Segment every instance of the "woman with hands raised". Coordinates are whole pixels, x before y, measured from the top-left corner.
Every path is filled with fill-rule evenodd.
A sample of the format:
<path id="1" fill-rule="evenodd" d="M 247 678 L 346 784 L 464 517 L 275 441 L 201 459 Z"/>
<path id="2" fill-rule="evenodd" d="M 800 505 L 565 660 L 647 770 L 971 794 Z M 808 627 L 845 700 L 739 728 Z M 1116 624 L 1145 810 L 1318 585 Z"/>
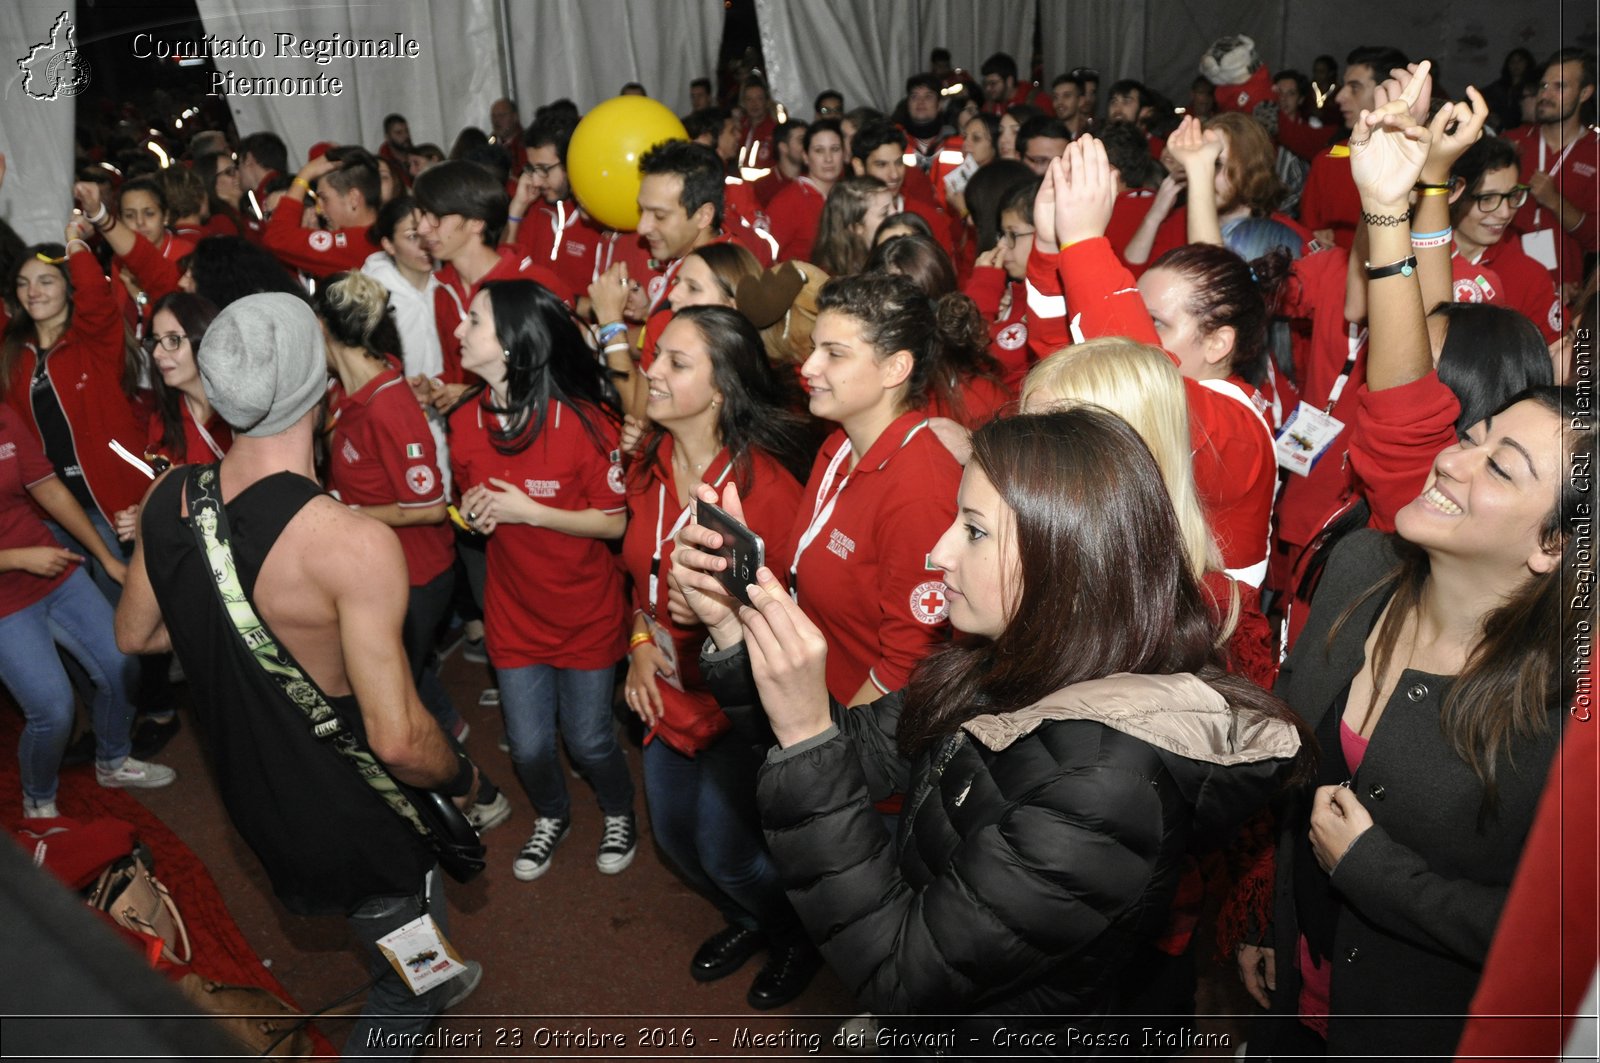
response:
<path id="1" fill-rule="evenodd" d="M 1594 428 L 1563 433 L 1577 407 L 1570 391 L 1530 388 L 1435 452 L 1430 470 L 1395 516 L 1395 537 L 1364 529 L 1343 538 L 1328 560 L 1305 632 L 1282 667 L 1277 691 L 1315 730 L 1322 753 L 1315 787 L 1303 787 L 1286 802 L 1277 855 L 1273 926 L 1238 955 L 1245 986 L 1281 1019 L 1250 1040 L 1261 1054 L 1414 1057 L 1448 1055 L 1454 1047 L 1536 806 L 1575 680 L 1562 662 L 1562 633 L 1593 625 L 1593 605 L 1561 594 L 1562 570 L 1576 564 L 1578 541 L 1564 524 L 1583 497 L 1565 471 L 1593 460 Z M 1377 109 L 1362 113 L 1351 141 L 1352 165 L 1371 237 L 1372 370 L 1377 379 L 1432 371 L 1412 256 L 1409 199 L 1434 136 L 1471 113 L 1453 104 L 1425 128 L 1412 108 L 1426 96 L 1426 62 L 1406 82 L 1379 88 Z"/>
<path id="2" fill-rule="evenodd" d="M 1257 587 L 1265 576 L 1276 469 L 1272 435 L 1263 416 L 1264 403 L 1251 380 L 1262 373 L 1267 357 L 1268 307 L 1257 278 L 1238 256 L 1217 246 L 1191 245 L 1168 253 L 1135 283 L 1104 237 L 1118 189 L 1103 146 L 1088 135 L 1070 144 L 1060 159 L 1052 160 L 1034 206 L 1035 244 L 1028 263 L 1032 320 L 1029 340 L 1041 360 L 1075 340 L 1118 335 L 1164 348 L 1185 379 L 1197 486 L 1228 575 Z"/>
<path id="3" fill-rule="evenodd" d="M 963 1016 L 956 1035 L 988 1037 L 998 1028 L 1057 1034 L 1057 1050 L 1072 1051 L 1068 1037 L 1113 1032 L 1125 965 L 1165 926 L 1183 852 L 1217 838 L 1264 803 L 1298 763 L 1301 737 L 1283 706 L 1251 683 L 1222 673 L 1214 648 L 1215 633 L 1187 559 L 1171 546 L 1181 538 L 1160 471 L 1134 430 L 1102 409 L 1082 408 L 995 421 L 976 432 L 957 498 L 959 512 L 929 556 L 948 584 L 952 623 L 964 636 L 919 664 L 906 687 L 850 712 L 827 695 L 828 640 L 767 568 L 749 590 L 752 606 L 736 606 L 716 580 L 715 535 L 692 525 L 680 531 L 675 578 L 713 637 L 701 664 L 719 700 L 736 719 L 768 728 L 777 745 L 760 771 L 757 798 L 769 844 L 802 919 L 828 961 L 865 1006 L 882 1015 L 932 1013 Z M 893 846 L 871 815 L 871 799 L 900 788 L 909 795 Z M 721 504 L 738 514 L 736 492 L 724 490 Z"/>

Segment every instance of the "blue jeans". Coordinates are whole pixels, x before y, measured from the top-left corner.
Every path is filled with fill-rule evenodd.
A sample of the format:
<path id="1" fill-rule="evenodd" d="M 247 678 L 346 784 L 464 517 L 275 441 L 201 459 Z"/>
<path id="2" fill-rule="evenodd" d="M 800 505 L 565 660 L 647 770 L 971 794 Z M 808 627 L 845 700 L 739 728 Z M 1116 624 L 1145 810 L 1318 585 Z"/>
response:
<path id="1" fill-rule="evenodd" d="M 655 843 L 690 884 L 713 902 L 730 924 L 761 930 L 777 941 L 798 934 L 798 920 L 783 891 L 781 879 L 764 842 L 755 803 L 756 774 L 761 756 L 735 733 L 726 734 L 691 759 L 657 738 L 643 748 L 644 781 Z"/>
<path id="2" fill-rule="evenodd" d="M 593 786 L 604 815 L 630 814 L 635 791 L 617 738 L 610 708 L 615 675 L 613 667 L 591 670 L 568 669 L 545 665 L 497 669 L 502 709 L 515 773 L 540 816 L 571 819 L 571 800 L 557 754 L 557 728 L 576 767 Z"/>
<path id="3" fill-rule="evenodd" d="M 115 646 L 113 610 L 85 572 L 76 570 L 44 599 L 0 619 L 0 677 L 24 712 L 26 723 L 18 746 L 24 796 L 36 803 L 55 799 L 59 764 L 72 732 L 75 703 L 73 688 L 56 648 L 59 643 L 84 670 L 93 685 L 92 708 L 97 763 L 110 769 L 121 764 L 131 751 L 130 732 L 133 715 L 126 684 L 128 659 Z"/>
<path id="4" fill-rule="evenodd" d="M 457 986 L 455 978 L 416 997 L 376 945 L 376 941 L 427 911 L 444 934 L 448 935 L 447 912 L 440 875 L 436 867 L 428 877 L 426 908 L 422 890 L 411 896 L 370 898 L 348 916 L 349 927 L 368 952 L 369 973 L 377 979 L 344 1046 L 342 1058 L 370 1057 L 413 1058 L 418 1050 L 383 1046 L 381 1041 L 368 1045 L 379 1034 L 424 1034 Z"/>

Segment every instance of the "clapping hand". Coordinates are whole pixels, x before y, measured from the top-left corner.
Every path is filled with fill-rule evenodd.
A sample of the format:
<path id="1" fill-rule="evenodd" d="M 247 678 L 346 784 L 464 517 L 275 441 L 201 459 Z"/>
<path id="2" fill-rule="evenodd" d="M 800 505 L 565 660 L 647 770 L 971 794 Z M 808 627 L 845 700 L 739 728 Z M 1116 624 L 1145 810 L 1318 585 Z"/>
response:
<path id="1" fill-rule="evenodd" d="M 1179 162 L 1186 173 L 1197 172 L 1208 176 L 1213 172 L 1223 149 L 1224 143 L 1221 133 L 1216 130 L 1206 130 L 1199 119 L 1191 115 L 1185 117 L 1167 142 L 1167 148 Z"/>
<path id="2" fill-rule="evenodd" d="M 1418 122 L 1413 110 L 1431 86 L 1430 61 L 1424 60 L 1401 88 L 1400 95 L 1390 98 L 1389 86 L 1398 84 L 1398 79 L 1379 86 L 1375 93 L 1375 108 L 1361 111 L 1350 140 L 1351 171 L 1365 207 L 1376 212 L 1403 213 L 1409 211 L 1409 197 L 1426 161 L 1431 140 L 1430 130 Z"/>
<path id="3" fill-rule="evenodd" d="M 1085 135 L 1070 143 L 1061 158 L 1051 161 L 1045 181 L 1052 186 L 1055 236 L 1062 246 L 1105 235 L 1117 195 L 1116 175 L 1108 160 L 1104 146 L 1093 136 Z"/>

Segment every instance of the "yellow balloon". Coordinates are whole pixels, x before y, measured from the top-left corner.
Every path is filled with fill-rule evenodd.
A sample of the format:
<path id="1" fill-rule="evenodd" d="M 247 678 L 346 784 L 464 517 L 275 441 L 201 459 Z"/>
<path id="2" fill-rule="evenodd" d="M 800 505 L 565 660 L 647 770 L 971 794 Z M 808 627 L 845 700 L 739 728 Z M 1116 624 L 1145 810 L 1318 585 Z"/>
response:
<path id="1" fill-rule="evenodd" d="M 637 198 L 641 182 L 638 167 L 641 156 L 661 142 L 688 137 L 682 123 L 665 105 L 648 97 L 618 96 L 595 107 L 582 118 L 569 142 L 566 166 L 572 191 L 586 212 L 603 226 L 622 231 L 635 231 L 639 220 Z"/>

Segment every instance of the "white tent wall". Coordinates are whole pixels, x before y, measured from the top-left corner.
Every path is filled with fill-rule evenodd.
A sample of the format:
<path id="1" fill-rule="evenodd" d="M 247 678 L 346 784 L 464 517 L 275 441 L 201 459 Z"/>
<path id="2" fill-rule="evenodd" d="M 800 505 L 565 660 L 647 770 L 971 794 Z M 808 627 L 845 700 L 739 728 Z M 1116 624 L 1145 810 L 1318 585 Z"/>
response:
<path id="1" fill-rule="evenodd" d="M 914 72 L 927 69 L 929 52 L 936 47 L 945 47 L 951 52 L 953 64 L 970 72 L 976 81 L 982 61 L 996 52 L 1004 52 L 1016 58 L 1020 66 L 1025 68 L 1033 51 L 1033 26 L 1039 3 L 1035 0 L 917 0 L 919 45 L 914 55 Z M 897 92 L 886 104 L 892 105 L 903 93 Z"/>
<path id="2" fill-rule="evenodd" d="M 7 63 L 0 100 L 0 153 L 7 157 L 7 170 L 0 192 L 0 215 L 27 242 L 63 241 L 65 224 L 72 206 L 70 177 L 73 171 L 76 100 L 68 96 L 47 100 L 31 99 L 22 87 L 23 76 L 16 61 L 27 56 L 29 48 L 49 40 L 53 25 L 64 10 L 75 15 L 74 0 L 13 0 L 0 6 L 0 42 L 5 44 L 3 58 Z"/>
<path id="3" fill-rule="evenodd" d="M 1505 53 L 1516 46 L 1528 47 L 1540 59 L 1560 45 L 1595 41 L 1595 5 L 1587 0 L 1539 0 L 1519 7 L 1500 0 L 1427 0 L 1405 3 L 1313 3 L 1273 0 L 1041 0 L 1040 11 L 1045 80 L 1081 64 L 1095 67 L 1102 74 L 1102 88 L 1120 77 L 1137 77 L 1182 105 L 1205 49 L 1220 35 L 1242 33 L 1252 36 L 1264 61 L 1275 70 L 1291 66 L 1307 73 L 1316 54 L 1331 53 L 1340 63 L 1357 46 L 1391 43 L 1415 58 L 1432 58 L 1441 66 L 1447 88 L 1458 95 L 1467 83 L 1483 85 L 1497 77 Z"/>
<path id="4" fill-rule="evenodd" d="M 303 160 L 314 143 L 325 140 L 376 146 L 382 141 L 382 116 L 393 111 L 407 115 L 414 142 L 436 141 L 446 147 L 465 124 L 487 125 L 490 102 L 502 94 L 495 0 L 455 0 L 447 5 L 420 0 L 387 0 L 382 5 L 352 0 L 326 0 L 289 7 L 263 6 L 243 0 L 197 0 L 205 31 L 223 37 L 244 36 L 266 42 L 265 58 L 217 59 L 217 68 L 244 77 L 307 77 L 322 73 L 343 80 L 342 95 L 321 97 L 229 95 L 229 103 L 240 135 L 271 129 L 286 139 L 291 160 Z M 381 39 L 402 31 L 419 41 L 418 59 L 334 59 L 323 67 L 307 59 L 274 57 L 275 33 L 292 31 L 302 38 L 326 38 L 337 32 L 354 39 Z"/>
<path id="5" fill-rule="evenodd" d="M 563 97 L 573 99 L 583 112 L 616 95 L 623 83 L 639 81 L 649 94 L 680 115 L 689 111 L 689 82 L 697 76 L 715 78 L 725 12 L 722 0 L 506 0 L 516 89 L 524 122 L 531 120 L 535 105 Z M 487 111 L 476 121 L 487 123 Z"/>

